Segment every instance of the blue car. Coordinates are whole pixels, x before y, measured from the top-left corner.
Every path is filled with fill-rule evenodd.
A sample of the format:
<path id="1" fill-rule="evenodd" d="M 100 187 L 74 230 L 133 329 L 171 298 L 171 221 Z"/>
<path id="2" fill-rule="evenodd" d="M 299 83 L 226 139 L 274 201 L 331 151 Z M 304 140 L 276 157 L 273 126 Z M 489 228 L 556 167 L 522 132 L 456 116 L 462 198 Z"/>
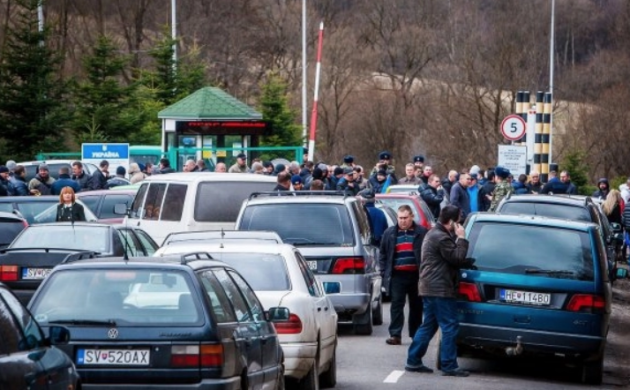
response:
<path id="1" fill-rule="evenodd" d="M 611 309 L 612 292 L 607 271 L 606 247 L 597 224 L 533 216 L 504 215 L 480 213 L 469 216 L 465 230 L 470 243 L 468 257 L 475 258 L 475 269 L 460 271 L 459 297 L 458 304 L 460 327 L 458 339 L 459 354 L 481 350 L 502 356 L 537 356 L 561 357 L 566 362 L 580 367 L 580 379 L 585 383 L 600 384 L 602 379 L 604 353 Z"/>

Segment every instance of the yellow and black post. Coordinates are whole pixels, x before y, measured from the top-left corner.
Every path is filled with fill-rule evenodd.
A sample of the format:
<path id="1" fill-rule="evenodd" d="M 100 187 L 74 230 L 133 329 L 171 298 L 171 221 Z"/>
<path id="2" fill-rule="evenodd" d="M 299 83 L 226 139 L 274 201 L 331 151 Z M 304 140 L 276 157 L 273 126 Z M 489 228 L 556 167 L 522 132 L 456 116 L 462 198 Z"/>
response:
<path id="1" fill-rule="evenodd" d="M 541 178 L 544 182 L 548 182 L 549 164 L 549 151 L 550 129 L 551 116 L 552 104 L 552 96 L 550 92 L 546 92 L 544 95 L 543 114 L 543 122 L 542 145 L 542 152 L 541 161 L 542 165 Z"/>
<path id="2" fill-rule="evenodd" d="M 544 96 L 544 92 L 540 91 L 536 91 L 536 117 L 535 132 L 534 155 L 534 165 L 533 169 L 539 173 L 542 173 L 542 154 L 543 146 L 542 148 L 543 132 L 543 112 Z"/>

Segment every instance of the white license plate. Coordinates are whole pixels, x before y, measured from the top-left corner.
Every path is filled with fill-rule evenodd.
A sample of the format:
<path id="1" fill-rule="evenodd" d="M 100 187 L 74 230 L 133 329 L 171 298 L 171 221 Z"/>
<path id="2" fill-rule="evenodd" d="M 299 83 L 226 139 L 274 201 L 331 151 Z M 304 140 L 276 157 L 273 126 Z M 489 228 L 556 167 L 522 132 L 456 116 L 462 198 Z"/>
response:
<path id="1" fill-rule="evenodd" d="M 22 268 L 22 279 L 25 280 L 40 280 L 44 279 L 52 272 L 52 268 Z"/>
<path id="2" fill-rule="evenodd" d="M 308 265 L 310 270 L 315 271 L 318 269 L 317 262 L 318 261 L 314 261 L 310 260 L 312 261 L 307 261 Z"/>
<path id="3" fill-rule="evenodd" d="M 94 349 L 79 349 L 77 353 L 77 365 L 119 365 L 148 366 L 150 361 L 150 350 L 116 350 Z"/>
<path id="4" fill-rule="evenodd" d="M 506 302 L 515 303 L 522 303 L 534 305 L 549 305 L 551 300 L 551 294 L 545 293 L 528 292 L 524 291 L 501 289 L 500 292 L 500 299 Z"/>

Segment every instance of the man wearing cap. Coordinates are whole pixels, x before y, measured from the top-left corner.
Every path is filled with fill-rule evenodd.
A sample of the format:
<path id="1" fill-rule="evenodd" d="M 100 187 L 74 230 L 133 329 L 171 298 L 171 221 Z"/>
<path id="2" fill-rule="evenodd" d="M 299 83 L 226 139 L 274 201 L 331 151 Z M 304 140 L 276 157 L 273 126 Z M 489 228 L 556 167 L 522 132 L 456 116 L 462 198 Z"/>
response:
<path id="1" fill-rule="evenodd" d="M 243 153 L 241 153 L 237 155 L 237 162 L 229 168 L 228 173 L 248 173 L 247 160 L 247 156 Z"/>
<path id="2" fill-rule="evenodd" d="M 292 176 L 291 177 L 291 183 L 295 191 L 300 191 L 304 189 L 304 185 L 302 179 L 299 175 L 294 175 Z"/>
<path id="3" fill-rule="evenodd" d="M 406 176 L 398 181 L 398 184 L 414 184 L 416 185 L 421 183 L 420 179 L 415 176 L 415 165 L 411 163 L 410 163 L 405 166 L 405 172 Z"/>
<path id="4" fill-rule="evenodd" d="M 333 169 L 333 174 L 330 178 L 330 190 L 337 190 L 338 188 L 337 186 L 340 180 L 343 178 L 344 174 L 344 168 L 337 166 Z"/>
<path id="5" fill-rule="evenodd" d="M 108 170 L 109 166 L 109 162 L 106 160 L 102 160 L 99 165 L 99 168 L 93 173 L 89 184 L 90 190 L 99 190 L 107 188 L 107 180 L 109 176 Z"/>
<path id="6" fill-rule="evenodd" d="M 15 190 L 13 184 L 9 180 L 9 169 L 4 165 L 0 167 L 0 196 L 15 196 Z"/>
<path id="7" fill-rule="evenodd" d="M 76 181 L 81 189 L 86 191 L 89 190 L 89 186 L 90 176 L 86 174 L 83 168 L 83 164 L 79 161 L 74 161 L 72 164 L 72 180 Z"/>
<path id="8" fill-rule="evenodd" d="M 17 163 L 13 160 L 8 160 L 6 163 L 6 167 L 8 168 L 9 172 L 9 176 L 11 179 L 14 175 L 14 171 L 17 165 Z"/>
<path id="9" fill-rule="evenodd" d="M 126 169 L 124 167 L 120 166 L 116 168 L 116 176 L 112 178 L 107 181 L 106 188 L 110 189 L 119 186 L 128 185 L 131 183 L 125 177 L 126 173 Z"/>
<path id="10" fill-rule="evenodd" d="M 45 164 L 40 164 L 38 168 L 38 173 L 29 183 L 28 188 L 30 193 L 34 195 L 51 195 L 51 187 L 55 180 L 54 178 L 50 177 L 49 172 L 49 167 Z"/>
<path id="11" fill-rule="evenodd" d="M 489 211 L 491 212 L 495 212 L 497 207 L 501 200 L 513 191 L 511 183 L 507 180 L 510 175 L 509 169 L 499 166 L 495 167 L 495 181 L 496 185 L 492 195 L 492 199 Z"/>
<path id="12" fill-rule="evenodd" d="M 391 183 L 396 183 L 399 181 L 395 175 L 395 167 L 391 164 L 392 154 L 386 151 L 384 151 L 379 154 L 378 159 L 379 157 L 379 163 L 377 163 L 375 167 L 371 173 L 371 177 L 374 177 L 380 168 L 379 169 L 379 165 L 385 164 L 387 168 L 385 170 L 387 175 L 391 176 Z"/>
<path id="13" fill-rule="evenodd" d="M 51 191 L 51 195 L 60 195 L 63 188 L 68 187 L 72 188 L 75 193 L 81 192 L 81 188 L 78 182 L 72 179 L 70 175 L 70 169 L 66 166 L 62 166 L 59 170 L 59 175 L 57 180 L 52 184 Z"/>
<path id="14" fill-rule="evenodd" d="M 415 167 L 419 167 L 423 171 L 425 159 L 423 155 L 417 155 L 413 157 L 413 164 Z"/>
<path id="15" fill-rule="evenodd" d="M 343 168 L 343 176 L 338 180 L 336 189 L 340 191 L 344 191 L 345 194 L 349 196 L 356 196 L 360 191 L 359 185 L 354 181 L 354 171 L 352 167 L 348 167 Z"/>
<path id="16" fill-rule="evenodd" d="M 345 155 L 343 159 L 343 164 L 340 166 L 343 168 L 354 168 L 355 164 L 354 163 L 354 157 L 351 155 Z"/>
<path id="17" fill-rule="evenodd" d="M 358 193 L 361 198 L 370 218 L 373 237 L 374 241 L 373 244 L 379 247 L 383 233 L 388 227 L 387 219 L 383 210 L 380 209 L 375 206 L 375 193 L 373 189 L 369 188 L 370 189 L 364 189 Z"/>

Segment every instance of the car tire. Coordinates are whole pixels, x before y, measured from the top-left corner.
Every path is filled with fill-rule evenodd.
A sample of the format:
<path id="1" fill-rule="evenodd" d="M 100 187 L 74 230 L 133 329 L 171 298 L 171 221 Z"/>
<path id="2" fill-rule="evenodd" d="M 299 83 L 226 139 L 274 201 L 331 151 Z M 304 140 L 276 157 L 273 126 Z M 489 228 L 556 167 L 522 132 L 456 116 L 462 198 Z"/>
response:
<path id="1" fill-rule="evenodd" d="M 319 390 L 320 387 L 319 382 L 319 365 L 318 360 L 316 357 L 312 368 L 309 372 L 305 377 L 301 379 L 298 386 L 300 390 Z"/>
<path id="2" fill-rule="evenodd" d="M 364 313 L 360 315 L 355 315 L 353 319 L 353 330 L 356 335 L 371 335 L 373 332 L 373 325 L 372 310 L 369 306 Z"/>
<path id="3" fill-rule="evenodd" d="M 319 380 L 320 388 L 335 388 L 337 380 L 336 357 L 336 346 L 335 346 L 331 360 L 327 371 L 321 374 Z"/>
<path id="4" fill-rule="evenodd" d="M 379 299 L 377 307 L 374 311 L 372 321 L 373 325 L 374 325 L 378 326 L 383 324 L 383 312 L 382 295 Z"/>
<path id="5" fill-rule="evenodd" d="M 597 385 L 601 385 L 603 377 L 603 357 L 596 359 L 598 360 L 583 363 L 581 369 L 581 381 L 586 384 Z"/>

